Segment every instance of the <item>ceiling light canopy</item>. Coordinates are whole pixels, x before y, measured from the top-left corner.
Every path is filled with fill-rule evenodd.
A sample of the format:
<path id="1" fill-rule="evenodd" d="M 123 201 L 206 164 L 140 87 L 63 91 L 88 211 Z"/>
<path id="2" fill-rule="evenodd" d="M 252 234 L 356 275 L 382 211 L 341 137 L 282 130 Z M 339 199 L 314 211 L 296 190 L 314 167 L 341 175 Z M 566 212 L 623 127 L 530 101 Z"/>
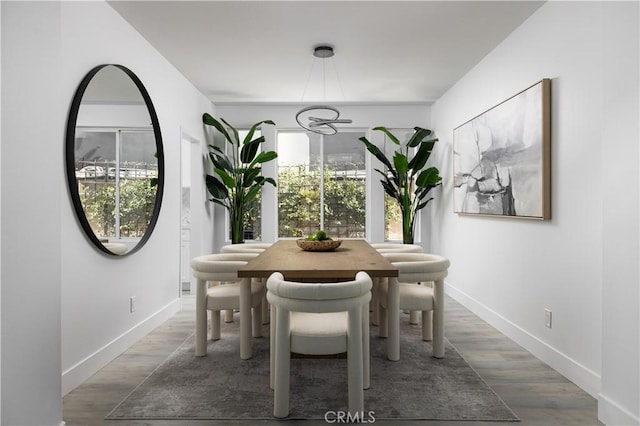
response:
<path id="1" fill-rule="evenodd" d="M 334 52 L 333 47 L 326 45 L 320 45 L 316 47 L 315 46 L 313 55 L 316 57 L 321 58 L 325 58 L 332 57 L 334 56 Z"/>
<path id="2" fill-rule="evenodd" d="M 301 109 L 296 115 L 296 121 L 302 128 L 315 133 L 326 135 L 332 135 L 338 132 L 336 124 L 345 124 L 352 123 L 352 119 L 340 119 L 340 111 L 335 107 L 324 105 L 313 105 Z M 319 45 L 314 48 L 313 54 L 315 58 L 319 58 L 323 60 L 323 66 L 322 70 L 323 80 L 323 88 L 326 87 L 326 81 L 324 59 L 334 57 L 334 47 L 327 45 Z M 319 115 L 327 116 L 321 118 Z"/>

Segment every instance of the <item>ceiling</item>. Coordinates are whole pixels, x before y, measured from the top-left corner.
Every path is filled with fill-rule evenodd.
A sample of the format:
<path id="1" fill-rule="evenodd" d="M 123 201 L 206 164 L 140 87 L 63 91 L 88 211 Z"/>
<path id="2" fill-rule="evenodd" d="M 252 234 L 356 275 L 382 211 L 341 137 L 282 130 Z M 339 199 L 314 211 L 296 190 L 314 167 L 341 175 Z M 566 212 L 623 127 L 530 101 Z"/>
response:
<path id="1" fill-rule="evenodd" d="M 539 1 L 230 1 L 121 1 L 108 2 L 123 17 L 203 93 L 215 103 L 294 103 L 323 101 L 342 103 L 430 103 L 437 99 L 545 2 Z M 313 58 L 313 48 L 320 43 L 334 46 L 335 57 L 327 59 Z"/>

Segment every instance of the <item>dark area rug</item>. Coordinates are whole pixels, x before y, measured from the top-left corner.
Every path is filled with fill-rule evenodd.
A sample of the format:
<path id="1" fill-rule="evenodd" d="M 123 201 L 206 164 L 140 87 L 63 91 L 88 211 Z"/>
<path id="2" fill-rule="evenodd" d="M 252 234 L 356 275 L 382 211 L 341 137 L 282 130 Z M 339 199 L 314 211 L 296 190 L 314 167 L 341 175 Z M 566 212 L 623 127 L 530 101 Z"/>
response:
<path id="1" fill-rule="evenodd" d="M 114 409 L 108 414 L 107 419 L 220 419 L 272 419 L 273 392 L 269 387 L 269 349 L 268 326 L 264 326 L 265 337 L 253 339 L 253 359 L 242 361 L 239 357 L 238 317 L 233 324 L 222 324 L 222 340 L 208 343 L 208 356 L 195 358 L 193 335 L 188 339 Z M 365 391 L 365 411 L 373 411 L 376 420 L 393 419 L 503 421 L 519 421 L 517 417 L 447 341 L 445 358 L 440 360 L 431 357 L 431 343 L 422 341 L 420 327 L 409 325 L 405 314 L 401 323 L 401 361 L 393 362 L 386 360 L 386 340 L 377 336 L 378 327 L 371 328 L 371 388 Z M 291 365 L 290 419 L 323 419 L 327 411 L 347 411 L 347 363 L 345 358 L 292 358 Z"/>

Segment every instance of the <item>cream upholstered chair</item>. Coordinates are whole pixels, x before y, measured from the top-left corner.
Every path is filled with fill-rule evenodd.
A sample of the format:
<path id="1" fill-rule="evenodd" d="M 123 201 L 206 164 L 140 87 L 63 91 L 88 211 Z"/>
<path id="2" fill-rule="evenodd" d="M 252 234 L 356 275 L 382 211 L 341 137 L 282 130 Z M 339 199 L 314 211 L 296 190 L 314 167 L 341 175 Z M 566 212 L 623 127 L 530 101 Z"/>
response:
<path id="1" fill-rule="evenodd" d="M 420 253 L 384 253 L 383 256 L 399 269 L 400 310 L 422 311 L 422 340 L 433 340 L 433 356 L 437 358 L 444 358 L 444 279 L 447 275 L 447 271 L 450 264 L 449 260 L 439 255 Z M 380 304 L 380 336 L 387 337 L 387 304 L 388 280 L 381 280 L 378 290 L 378 300 Z M 429 285 L 432 281 L 433 285 Z"/>
<path id="2" fill-rule="evenodd" d="M 414 244 L 390 243 L 372 243 L 371 246 L 381 253 L 394 252 L 418 253 L 422 253 L 424 250 L 420 245 Z"/>
<path id="3" fill-rule="evenodd" d="M 420 245 L 414 244 L 383 242 L 385 243 L 373 243 L 370 245 L 380 253 L 423 253 L 423 249 Z M 372 322 L 375 326 L 379 324 L 379 313 L 378 308 L 379 304 L 377 298 L 377 293 L 376 289 L 378 284 L 379 279 L 374 279 L 374 290 L 372 298 L 372 312 L 373 310 Z M 410 324 L 418 324 L 418 311 L 410 311 Z"/>
<path id="4" fill-rule="evenodd" d="M 192 272 L 197 279 L 196 302 L 196 356 L 206 356 L 207 338 L 207 311 L 211 311 L 211 340 L 218 340 L 220 336 L 220 310 L 240 309 L 240 281 L 237 276 L 238 270 L 258 254 L 254 253 L 223 253 L 200 256 L 191 260 Z M 251 280 L 252 331 L 253 337 L 261 337 L 262 302 L 266 290 L 264 284 L 261 280 Z M 206 284 L 213 283 L 212 287 Z"/>
<path id="5" fill-rule="evenodd" d="M 229 244 L 221 247 L 220 252 L 223 253 L 261 253 L 272 245 L 272 243 L 240 243 L 236 244 Z M 266 297 L 266 291 L 265 294 L 262 305 L 262 324 L 269 324 L 269 309 Z M 225 322 L 233 322 L 233 310 L 225 310 Z M 266 285 L 266 279 L 264 279 L 262 283 Z"/>
<path id="6" fill-rule="evenodd" d="M 118 255 L 122 255 L 126 253 L 130 250 L 129 249 L 127 245 L 122 243 L 112 243 L 106 242 L 102 245 L 112 253 Z"/>
<path id="7" fill-rule="evenodd" d="M 273 244 L 269 243 L 241 243 L 237 244 L 229 244 L 221 247 L 220 252 L 222 253 L 255 252 L 260 253 L 268 248 Z"/>
<path id="8" fill-rule="evenodd" d="M 353 281 L 332 283 L 301 283 L 284 281 L 282 274 L 275 272 L 267 281 L 267 297 L 272 307 L 271 320 L 271 384 L 274 389 L 274 417 L 285 417 L 289 415 L 290 352 L 312 355 L 323 355 L 347 352 L 348 374 L 348 404 L 350 413 L 362 412 L 364 408 L 364 396 L 363 389 L 369 387 L 369 340 L 368 311 L 366 307 L 370 300 L 372 283 L 369 275 L 364 272 L 359 272 Z"/>

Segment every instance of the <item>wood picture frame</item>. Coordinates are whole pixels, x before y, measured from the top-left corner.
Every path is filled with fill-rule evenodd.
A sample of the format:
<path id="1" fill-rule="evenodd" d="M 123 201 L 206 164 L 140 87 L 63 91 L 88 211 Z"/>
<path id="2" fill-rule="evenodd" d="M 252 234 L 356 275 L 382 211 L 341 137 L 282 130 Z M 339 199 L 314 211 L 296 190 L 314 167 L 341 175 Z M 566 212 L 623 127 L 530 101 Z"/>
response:
<path id="1" fill-rule="evenodd" d="M 547 220 L 551 219 L 551 79 L 543 79 L 454 129 L 453 133 L 453 151 L 454 212 L 460 214 Z"/>

